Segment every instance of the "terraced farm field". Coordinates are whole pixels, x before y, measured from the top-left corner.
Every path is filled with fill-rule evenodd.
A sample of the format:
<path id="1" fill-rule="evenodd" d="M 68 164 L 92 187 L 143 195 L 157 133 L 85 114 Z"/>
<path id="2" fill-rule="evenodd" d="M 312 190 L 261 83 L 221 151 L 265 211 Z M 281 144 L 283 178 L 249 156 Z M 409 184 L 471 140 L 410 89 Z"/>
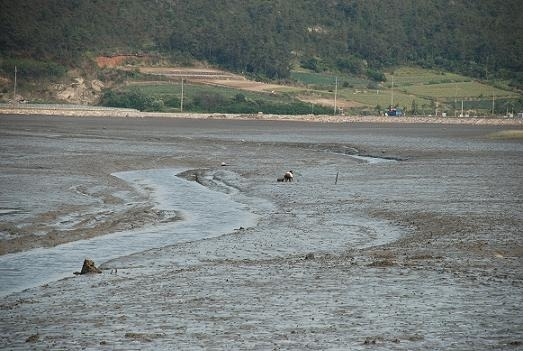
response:
<path id="1" fill-rule="evenodd" d="M 140 87 L 153 96 L 159 96 L 157 86 L 161 86 L 163 96 L 171 89 L 173 95 L 181 93 L 181 81 L 186 87 L 185 99 L 193 93 L 200 94 L 202 90 L 210 94 L 214 93 L 223 96 L 234 96 L 240 92 L 250 99 L 260 98 L 270 100 L 295 100 L 310 104 L 335 108 L 344 113 L 353 114 L 382 114 L 384 110 L 390 106 L 395 106 L 404 110 L 407 115 L 433 115 L 438 114 L 457 115 L 462 108 L 466 109 L 468 114 L 481 116 L 521 110 L 522 102 L 522 92 L 506 90 L 501 83 L 498 87 L 457 74 L 414 67 L 401 67 L 385 74 L 386 82 L 376 82 L 365 78 L 346 74 L 320 73 L 299 70 L 291 72 L 290 81 L 266 83 L 252 80 L 245 76 L 218 69 L 207 67 L 163 67 L 143 66 L 139 67 L 123 67 L 123 69 L 135 69 L 146 75 L 153 76 L 154 80 L 129 81 L 127 85 Z"/>

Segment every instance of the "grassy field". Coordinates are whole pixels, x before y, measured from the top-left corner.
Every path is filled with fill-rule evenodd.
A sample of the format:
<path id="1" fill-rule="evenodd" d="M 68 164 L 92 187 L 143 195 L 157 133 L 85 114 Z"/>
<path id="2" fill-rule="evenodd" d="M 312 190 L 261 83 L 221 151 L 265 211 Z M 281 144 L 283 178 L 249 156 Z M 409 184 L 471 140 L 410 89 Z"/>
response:
<path id="1" fill-rule="evenodd" d="M 507 140 L 516 139 L 523 139 L 523 130 L 505 130 L 503 131 L 492 133 L 488 136 L 493 139 Z"/>
<path id="2" fill-rule="evenodd" d="M 518 94 L 509 91 L 505 91 L 488 85 L 473 81 L 467 82 L 450 83 L 430 84 L 422 84 L 399 88 L 400 90 L 413 95 L 424 96 L 437 99 L 464 98 L 492 98 L 493 96 L 497 98 L 504 97 L 514 98 L 518 97 Z"/>
<path id="3" fill-rule="evenodd" d="M 362 110 L 375 110 L 379 107 L 382 111 L 390 105 L 399 107 L 410 113 L 423 114 L 434 114 L 436 108 L 439 113 L 446 112 L 456 114 L 462 103 L 464 108 L 469 109 L 471 114 L 487 115 L 493 112 L 502 114 L 512 109 L 516 111 L 521 110 L 522 100 L 522 94 L 514 91 L 503 89 L 484 82 L 475 81 L 471 78 L 452 73 L 415 67 L 399 67 L 393 71 L 385 72 L 386 81 L 379 83 L 362 78 L 341 74 L 337 75 L 300 71 L 291 73 L 291 79 L 315 91 L 316 94 L 328 92 L 330 97 L 335 88 L 335 82 L 337 78 L 337 98 L 353 102 L 357 107 L 348 112 L 357 113 Z"/>
<path id="4" fill-rule="evenodd" d="M 209 94 L 213 95 L 217 95 L 225 99 L 233 99 L 238 95 L 242 95 L 245 99 L 254 100 L 263 100 L 273 102 L 288 102 L 295 99 L 289 94 L 272 94 L 259 92 L 249 91 L 233 88 L 200 84 L 184 83 L 183 92 L 184 104 L 192 101 L 196 96 Z M 131 84 L 124 90 L 131 90 L 135 89 L 139 90 L 144 94 L 152 97 L 169 98 L 177 98 L 181 99 L 181 83 L 167 82 L 162 81 L 161 83 L 155 82 L 140 84 Z"/>
<path id="5" fill-rule="evenodd" d="M 338 106 L 344 106 L 344 112 L 351 114 L 384 112 L 390 105 L 401 108 L 409 115 L 430 115 L 446 112 L 448 116 L 458 115 L 462 107 L 471 115 L 488 115 L 497 114 L 502 115 L 511 111 L 522 111 L 522 93 L 502 88 L 503 84 L 498 84 L 498 87 L 457 74 L 414 67 L 399 67 L 393 71 L 385 72 L 386 82 L 375 82 L 366 78 L 345 74 L 319 73 L 301 70 L 291 72 L 291 84 L 277 85 L 274 92 L 267 83 L 263 90 L 259 81 L 255 87 L 248 86 L 249 81 L 243 81 L 242 86 L 221 83 L 214 86 L 208 82 L 185 82 L 183 105 L 188 108 L 203 105 L 197 99 L 211 100 L 210 104 L 223 103 L 227 106 L 228 102 L 237 102 L 251 106 L 256 104 L 258 109 L 281 105 L 300 103 L 299 99 L 304 100 L 306 104 L 317 106 L 321 105 L 333 107 L 336 90 Z M 122 89 L 129 90 L 134 89 L 151 98 L 164 100 L 166 108 L 175 109 L 180 106 L 181 92 L 181 83 L 177 81 L 161 80 L 152 82 L 135 82 Z"/>
<path id="6" fill-rule="evenodd" d="M 302 102 L 293 93 L 252 91 L 216 85 L 184 83 L 183 88 L 183 103 L 181 98 L 182 92 L 181 83 L 174 82 L 155 81 L 151 82 L 139 82 L 131 84 L 121 90 L 122 94 L 128 96 L 143 96 L 145 101 L 150 101 L 141 108 L 161 110 L 171 112 L 181 111 L 182 105 L 184 111 L 197 112 L 244 113 L 257 113 L 261 112 L 279 114 L 327 114 L 332 113 L 332 109 Z"/>
<path id="7" fill-rule="evenodd" d="M 391 72 L 386 72 L 385 75 L 387 79 L 387 85 L 390 86 L 394 78 L 394 84 L 398 87 L 412 85 L 419 85 L 434 84 L 454 82 L 460 82 L 469 81 L 472 79 L 452 73 L 425 69 L 417 67 L 400 67 Z"/>
<path id="8" fill-rule="evenodd" d="M 344 75 L 338 75 L 336 76 L 331 74 L 321 73 L 293 71 L 291 74 L 291 79 L 297 82 L 305 85 L 311 87 L 331 90 L 335 88 L 336 78 L 338 87 L 350 87 L 362 89 L 366 88 L 370 82 L 366 79 L 352 76 Z"/>
<path id="9" fill-rule="evenodd" d="M 345 89 L 341 89 L 339 95 L 346 99 L 350 99 L 356 101 L 362 105 L 370 108 L 381 107 L 381 111 L 391 105 L 397 106 L 407 110 L 411 108 L 413 100 L 417 106 L 431 105 L 431 100 L 410 94 L 407 94 L 399 91 L 395 91 L 392 96 L 390 90 L 376 89 L 378 90 L 365 90 L 358 92 L 346 91 Z"/>

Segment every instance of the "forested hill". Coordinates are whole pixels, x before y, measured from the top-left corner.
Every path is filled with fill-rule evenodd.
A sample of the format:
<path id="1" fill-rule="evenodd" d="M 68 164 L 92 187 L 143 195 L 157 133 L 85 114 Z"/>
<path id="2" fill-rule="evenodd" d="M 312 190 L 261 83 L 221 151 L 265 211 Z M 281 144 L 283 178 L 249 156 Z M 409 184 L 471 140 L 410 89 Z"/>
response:
<path id="1" fill-rule="evenodd" d="M 484 79 L 496 76 L 522 80 L 523 12 L 521 0 L 357 0 L 193 0 L 0 0 L 0 58 L 29 57 L 39 60 L 49 60 L 69 65 L 87 55 L 141 52 L 163 54 L 181 61 L 195 59 L 204 60 L 235 71 L 246 72 L 273 78 L 288 77 L 290 65 L 296 62 L 314 70 L 333 69 L 360 74 L 398 64 L 416 64 L 428 67 L 438 67 Z"/>

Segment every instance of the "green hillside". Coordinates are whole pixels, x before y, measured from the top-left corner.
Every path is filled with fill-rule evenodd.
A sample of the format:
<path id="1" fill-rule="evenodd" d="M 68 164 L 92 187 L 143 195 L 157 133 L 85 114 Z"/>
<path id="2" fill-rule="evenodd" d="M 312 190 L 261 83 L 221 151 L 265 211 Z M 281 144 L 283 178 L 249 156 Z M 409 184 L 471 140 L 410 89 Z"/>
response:
<path id="1" fill-rule="evenodd" d="M 269 0 L 225 0 L 221 1 L 201 0 L 190 1 L 182 0 L 48 0 L 1 0 L 0 5 L 0 57 L 23 56 L 41 60 L 49 59 L 69 65 L 88 53 L 145 52 L 166 53 L 179 60 L 196 59 L 215 63 L 231 70 L 281 78 L 288 77 L 292 61 L 296 59 L 317 70 L 334 68 L 356 74 L 364 74 L 368 68 L 378 70 L 392 65 L 417 64 L 426 67 L 439 67 L 484 79 L 496 76 L 505 76 L 519 80 L 522 72 L 522 0 L 444 0 L 436 1 L 414 0 L 385 0 L 363 1 L 331 0 L 295 0 L 289 1 Z"/>
<path id="2" fill-rule="evenodd" d="M 76 75 L 91 79 L 97 77 L 111 88 L 125 78 L 124 73 L 104 71 L 95 65 L 95 58 L 102 55 L 137 54 L 152 57 L 155 65 L 188 65 L 198 62 L 232 71 L 256 79 L 298 84 L 327 91 L 330 77 L 341 77 L 341 97 L 351 100 L 356 95 L 362 109 L 389 105 L 390 99 L 380 92 L 390 88 L 394 76 L 394 103 L 402 106 L 444 104 L 461 99 L 486 103 L 487 99 L 509 105 L 508 99 L 514 100 L 513 106 L 520 105 L 522 85 L 523 6 L 520 0 L 443 0 L 430 2 L 423 0 L 385 0 L 363 1 L 333 0 L 247 0 L 196 1 L 176 0 L 48 0 L 0 0 L 0 91 L 5 101 L 13 83 L 13 68 L 17 66 L 22 91 L 44 91 L 43 84 L 52 82 L 68 84 L 69 78 Z"/>

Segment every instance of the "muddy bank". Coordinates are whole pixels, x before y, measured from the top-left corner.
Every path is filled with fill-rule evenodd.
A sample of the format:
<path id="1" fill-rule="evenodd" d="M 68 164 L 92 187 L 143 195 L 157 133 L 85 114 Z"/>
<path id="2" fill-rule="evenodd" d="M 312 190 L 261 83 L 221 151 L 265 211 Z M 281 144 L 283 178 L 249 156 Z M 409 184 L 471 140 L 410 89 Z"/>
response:
<path id="1" fill-rule="evenodd" d="M 509 127 L 494 125 L 389 124 L 378 123 L 338 124 L 251 120 L 205 120 L 157 118 L 134 119 L 44 116 L 0 116 L 0 142 L 2 153 L 2 222 L 24 241 L 28 227 L 53 228 L 59 220 L 51 212 L 59 208 L 66 213 L 100 213 L 106 208 L 123 209 L 129 203 L 157 208 L 152 185 L 142 191 L 109 175 L 123 171 L 172 168 L 194 169 L 194 184 L 229 197 L 259 218 L 255 226 L 224 230 L 209 238 L 179 242 L 110 259 L 101 258 L 95 262 L 105 272 L 96 276 L 71 276 L 4 297 L 2 304 L 0 346 L 9 349 L 188 349 L 362 349 L 403 350 L 452 349 L 462 350 L 517 349 L 522 348 L 522 180 L 522 139 L 498 139 L 490 136 Z M 294 183 L 277 183 L 276 178 L 290 168 L 296 172 Z M 390 162 L 370 162 L 354 154 L 382 158 Z M 113 220 L 114 215 L 108 211 L 100 218 L 104 224 Z M 66 238 L 74 233 L 61 229 L 58 234 Z M 157 230 L 157 220 L 146 225 Z"/>

